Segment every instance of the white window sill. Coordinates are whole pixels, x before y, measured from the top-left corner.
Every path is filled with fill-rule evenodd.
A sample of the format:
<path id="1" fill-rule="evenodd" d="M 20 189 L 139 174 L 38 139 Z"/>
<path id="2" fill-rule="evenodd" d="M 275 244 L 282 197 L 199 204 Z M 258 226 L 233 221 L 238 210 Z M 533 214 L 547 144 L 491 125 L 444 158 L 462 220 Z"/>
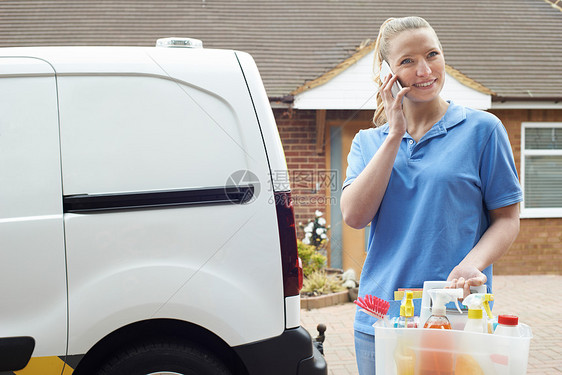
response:
<path id="1" fill-rule="evenodd" d="M 562 208 L 546 208 L 526 209 L 522 208 L 520 214 L 520 219 L 531 218 L 562 218 Z"/>

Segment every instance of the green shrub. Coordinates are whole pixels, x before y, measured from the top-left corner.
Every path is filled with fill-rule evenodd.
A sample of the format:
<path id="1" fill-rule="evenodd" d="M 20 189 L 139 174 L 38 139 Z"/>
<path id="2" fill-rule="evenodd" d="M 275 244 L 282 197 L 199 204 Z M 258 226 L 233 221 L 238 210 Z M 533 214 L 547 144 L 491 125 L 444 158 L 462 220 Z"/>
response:
<path id="1" fill-rule="evenodd" d="M 342 284 L 341 278 L 336 275 L 329 275 L 324 271 L 313 271 L 309 276 L 304 279 L 303 286 L 301 293 L 311 296 L 315 296 L 324 294 L 328 294 L 348 290 Z"/>
<path id="2" fill-rule="evenodd" d="M 306 245 L 301 241 L 297 241 L 299 257 L 301 258 L 303 266 L 303 272 L 305 277 L 307 277 L 314 272 L 322 269 L 326 266 L 327 258 L 316 250 L 315 246 L 311 245 Z"/>

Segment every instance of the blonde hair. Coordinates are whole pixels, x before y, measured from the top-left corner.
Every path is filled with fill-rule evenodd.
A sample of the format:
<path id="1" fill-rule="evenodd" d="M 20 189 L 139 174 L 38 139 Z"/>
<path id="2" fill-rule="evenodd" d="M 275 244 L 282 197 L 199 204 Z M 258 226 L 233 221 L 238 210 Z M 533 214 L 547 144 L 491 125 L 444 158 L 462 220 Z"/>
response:
<path id="1" fill-rule="evenodd" d="M 411 16 L 413 17 L 393 18 L 389 18 L 381 25 L 375 45 L 374 56 L 374 63 L 373 70 L 375 83 L 380 87 L 382 82 L 379 76 L 382 63 L 383 60 L 387 60 L 391 41 L 399 34 L 407 30 L 411 30 L 423 28 L 429 28 L 433 33 L 441 50 L 442 48 L 438 38 L 434 30 L 426 20 L 420 17 Z M 377 92 L 376 97 L 377 108 L 373 118 L 373 122 L 375 126 L 380 126 L 387 122 L 384 106 L 380 92 Z"/>

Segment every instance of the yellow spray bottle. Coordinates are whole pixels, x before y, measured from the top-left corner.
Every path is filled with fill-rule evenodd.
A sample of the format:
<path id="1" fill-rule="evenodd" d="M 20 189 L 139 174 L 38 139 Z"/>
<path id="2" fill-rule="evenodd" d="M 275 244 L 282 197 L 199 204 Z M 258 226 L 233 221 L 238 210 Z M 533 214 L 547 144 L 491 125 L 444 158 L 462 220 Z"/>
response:
<path id="1" fill-rule="evenodd" d="M 413 295 L 413 291 L 405 291 L 404 298 L 400 307 L 400 316 L 398 322 L 398 328 L 416 328 L 417 326 L 414 321 L 414 314 Z"/>
<path id="2" fill-rule="evenodd" d="M 407 335 L 402 332 L 398 335 L 397 345 L 394 354 L 395 364 L 396 362 L 397 375 L 414 375 L 415 365 L 415 354 L 412 348 L 413 343 Z M 398 322 L 398 328 L 415 328 L 414 318 L 413 291 L 406 291 L 404 298 L 400 307 L 400 316 Z"/>

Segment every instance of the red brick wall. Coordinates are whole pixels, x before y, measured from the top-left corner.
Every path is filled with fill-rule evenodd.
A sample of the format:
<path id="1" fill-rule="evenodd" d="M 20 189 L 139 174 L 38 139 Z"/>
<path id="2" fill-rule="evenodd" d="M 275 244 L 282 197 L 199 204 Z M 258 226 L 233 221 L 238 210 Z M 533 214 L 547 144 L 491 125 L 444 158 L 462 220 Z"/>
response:
<path id="1" fill-rule="evenodd" d="M 522 218 L 520 224 L 520 233 L 508 252 L 494 266 L 494 274 L 561 274 L 562 270 L 562 218 L 552 218 L 530 219 Z M 521 122 L 562 122 L 562 110 L 495 110 L 491 112 L 500 118 L 507 129 L 514 154 L 515 164 L 520 175 L 521 149 Z"/>
<path id="2" fill-rule="evenodd" d="M 322 182 L 322 172 L 326 167 L 326 158 L 325 151 L 319 154 L 316 153 L 316 110 L 299 110 L 273 109 L 282 142 L 289 171 L 296 222 L 306 224 L 308 220 L 314 218 L 315 211 L 319 210 L 325 213 L 325 206 L 326 188 Z M 298 237 L 303 238 L 303 231 L 298 227 Z"/>
<path id="3" fill-rule="evenodd" d="M 554 219 L 521 219 L 520 232 L 517 239 L 511 247 L 507 254 L 494 264 L 494 274 L 510 275 L 527 274 L 560 274 L 562 269 L 562 219 L 556 218 Z"/>

